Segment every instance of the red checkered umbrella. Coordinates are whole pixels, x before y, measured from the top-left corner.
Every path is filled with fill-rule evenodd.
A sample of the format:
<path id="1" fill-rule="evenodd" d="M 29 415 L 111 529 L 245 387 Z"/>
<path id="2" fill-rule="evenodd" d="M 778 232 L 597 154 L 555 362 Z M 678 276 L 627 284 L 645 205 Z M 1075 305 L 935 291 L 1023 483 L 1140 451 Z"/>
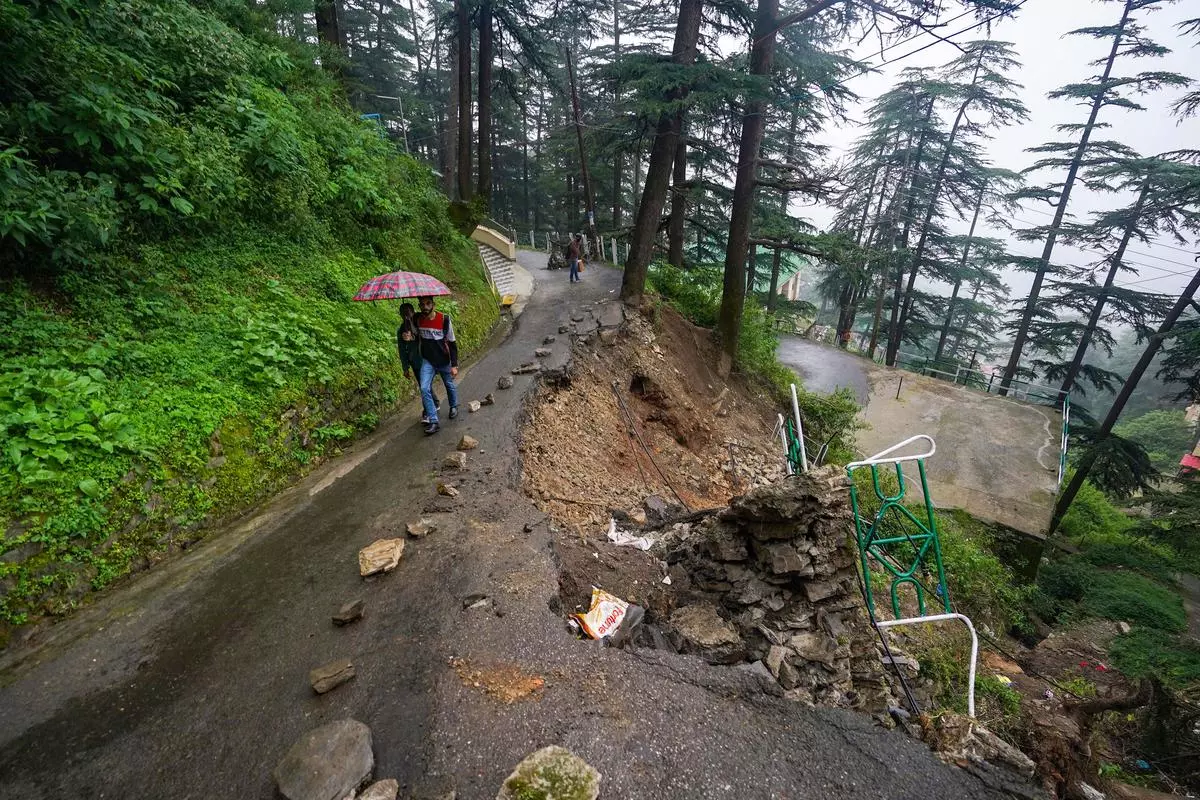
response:
<path id="1" fill-rule="evenodd" d="M 450 295 L 451 291 L 444 283 L 430 275 L 416 272 L 398 271 L 374 277 L 364 283 L 352 300 L 359 301 L 368 301 L 413 298 L 417 297 Z"/>

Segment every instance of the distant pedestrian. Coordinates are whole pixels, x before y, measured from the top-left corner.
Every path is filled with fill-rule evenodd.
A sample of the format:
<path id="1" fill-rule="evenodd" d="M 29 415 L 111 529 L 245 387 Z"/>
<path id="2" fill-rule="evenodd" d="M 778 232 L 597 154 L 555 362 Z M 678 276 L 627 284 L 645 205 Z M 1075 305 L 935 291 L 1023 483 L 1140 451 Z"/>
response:
<path id="1" fill-rule="evenodd" d="M 580 234 L 576 233 L 572 237 L 567 249 L 567 256 L 569 267 L 569 282 L 579 282 L 579 264 L 582 252 L 582 242 Z"/>
<path id="2" fill-rule="evenodd" d="M 414 316 L 414 308 L 411 303 L 405 302 L 400 305 L 399 311 L 402 318 L 401 324 L 397 331 L 397 348 L 404 376 L 409 377 L 411 372 L 412 379 L 417 382 L 418 391 L 420 387 L 420 376 L 422 360 L 418 328 Z M 440 409 L 440 399 L 433 395 L 435 408 Z M 423 411 L 422 424 L 428 424 L 428 418 Z"/>
<path id="3" fill-rule="evenodd" d="M 452 323 L 449 316 L 435 310 L 434 298 L 427 296 L 419 298 L 420 313 L 414 317 L 417 328 L 422 361 L 420 369 L 420 381 L 424 410 L 427 421 L 424 433 L 431 436 L 440 430 L 437 406 L 434 401 L 432 388 L 435 375 L 440 375 L 447 392 L 450 420 L 458 417 L 458 397 L 455 379 L 458 373 L 458 350 Z"/>

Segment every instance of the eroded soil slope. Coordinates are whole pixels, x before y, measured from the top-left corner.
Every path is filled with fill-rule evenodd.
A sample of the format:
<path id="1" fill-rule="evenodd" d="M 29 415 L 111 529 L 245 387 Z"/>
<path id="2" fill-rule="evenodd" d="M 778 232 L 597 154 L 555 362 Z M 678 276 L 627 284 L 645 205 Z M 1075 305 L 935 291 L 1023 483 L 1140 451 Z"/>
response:
<path id="1" fill-rule="evenodd" d="M 627 511 L 639 518 L 642 500 L 651 494 L 689 510 L 719 506 L 753 486 L 782 476 L 783 460 L 779 439 L 771 437 L 776 412 L 765 395 L 736 377 L 727 383 L 715 373 L 716 349 L 708 331 L 692 325 L 671 308 L 660 306 L 630 315 L 622 329 L 576 337 L 574 357 L 566 371 L 547 377 L 530 406 L 522 440 L 523 488 L 550 516 L 579 533 L 604 534 L 612 511 Z"/>

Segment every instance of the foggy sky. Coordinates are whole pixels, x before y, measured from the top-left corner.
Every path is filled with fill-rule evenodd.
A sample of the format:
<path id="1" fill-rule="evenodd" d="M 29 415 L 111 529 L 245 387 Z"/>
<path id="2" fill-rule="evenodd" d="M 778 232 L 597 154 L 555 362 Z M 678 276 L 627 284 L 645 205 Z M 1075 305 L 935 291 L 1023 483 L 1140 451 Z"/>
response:
<path id="1" fill-rule="evenodd" d="M 1020 172 L 1040 156 L 1024 150 L 1045 142 L 1073 138 L 1053 131 L 1056 124 L 1085 122 L 1089 109 L 1064 100 L 1049 100 L 1046 93 L 1067 83 L 1084 82 L 1101 70 L 1088 63 L 1107 56 L 1112 41 L 1065 35 L 1068 31 L 1085 26 L 1112 25 L 1120 19 L 1121 3 L 1096 0 L 1028 0 L 1013 19 L 992 22 L 992 38 L 1012 43 L 1023 68 L 1010 77 L 1023 86 L 1017 94 L 1031 112 L 1027 123 L 998 131 L 985 148 L 995 166 Z M 855 57 L 874 65 L 891 58 L 896 62 L 845 82 L 863 100 L 850 106 L 850 121 L 829 126 L 815 138 L 831 148 L 831 158 L 843 154 L 864 131 L 861 121 L 870 102 L 896 82 L 900 72 L 907 67 L 936 67 L 950 61 L 960 53 L 953 45 L 941 42 L 911 57 L 900 57 L 936 39 L 922 34 L 880 55 L 878 42 L 867 42 L 853 49 Z M 1181 148 L 1200 148 L 1200 118 L 1179 122 L 1168 110 L 1185 90 L 1171 89 L 1134 99 L 1147 108 L 1143 111 L 1103 108 L 1099 120 L 1111 126 L 1092 137 L 1120 140 L 1146 156 Z M 1200 16 L 1200 1 L 1184 0 L 1152 13 L 1140 12 L 1137 18 L 1150 38 L 1174 51 L 1164 58 L 1118 59 L 1113 75 L 1127 75 L 1149 70 L 1169 70 L 1200 79 L 1200 50 L 1194 37 L 1184 37 L 1175 26 L 1179 21 Z M 1192 258 L 1200 249 L 1194 241 L 1185 245 L 1166 239 L 1150 244 L 1132 242 L 1126 261 L 1138 263 L 1139 275 L 1120 275 L 1116 282 L 1143 290 L 1177 294 L 1196 268 Z M 1068 206 L 1068 216 L 1087 221 L 1090 212 L 1120 207 L 1128 199 L 1118 195 L 1093 193 L 1076 184 Z M 982 218 L 975 234 L 1010 239 L 1010 251 L 1035 257 L 1041 254 L 1042 242 L 1016 242 L 1002 230 L 985 225 Z M 1053 210 L 1048 204 L 1028 202 L 1012 224 L 1017 227 L 1048 223 Z M 1084 265 L 1098 260 L 1098 254 L 1079 251 L 1057 244 L 1052 261 L 1061 264 Z M 797 202 L 791 209 L 825 228 L 832 220 L 836 209 L 820 204 L 801 207 Z M 1004 275 L 1014 299 L 1028 294 L 1033 276 L 1013 271 Z M 938 31 L 944 37 L 976 22 L 970 15 Z M 1044 170 L 1028 177 L 1032 185 L 1063 177 Z M 951 234 L 967 234 L 970 220 L 946 222 Z M 985 27 L 953 37 L 959 41 L 988 38 Z M 1172 276 L 1169 272 L 1188 272 L 1187 276 Z M 1190 252 L 1181 252 L 1168 247 L 1183 247 Z"/>

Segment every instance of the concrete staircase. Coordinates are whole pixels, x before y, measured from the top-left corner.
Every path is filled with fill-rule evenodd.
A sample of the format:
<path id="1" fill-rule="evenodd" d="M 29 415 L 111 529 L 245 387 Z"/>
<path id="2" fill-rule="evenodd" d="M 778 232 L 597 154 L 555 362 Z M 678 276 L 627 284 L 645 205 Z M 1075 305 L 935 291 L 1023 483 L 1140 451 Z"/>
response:
<path id="1" fill-rule="evenodd" d="M 500 297 L 514 293 L 514 278 L 513 267 L 516 262 L 488 244 L 477 242 L 477 246 L 482 260 Z"/>

